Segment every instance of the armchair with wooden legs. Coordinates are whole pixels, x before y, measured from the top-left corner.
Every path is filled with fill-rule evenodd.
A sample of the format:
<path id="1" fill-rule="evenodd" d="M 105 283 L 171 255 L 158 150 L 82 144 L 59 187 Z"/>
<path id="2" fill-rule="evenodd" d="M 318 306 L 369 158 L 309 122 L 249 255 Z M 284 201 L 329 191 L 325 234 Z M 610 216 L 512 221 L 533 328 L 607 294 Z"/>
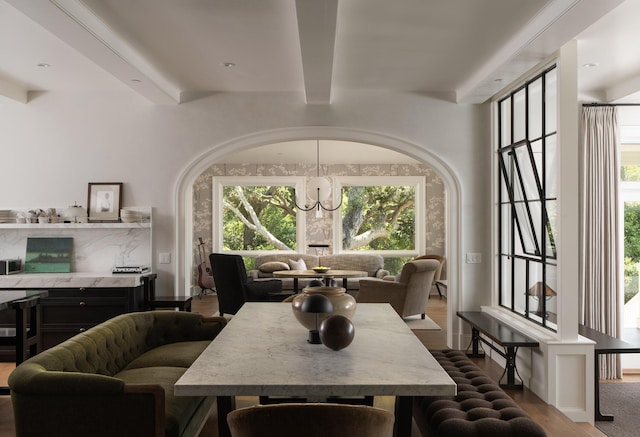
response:
<path id="1" fill-rule="evenodd" d="M 394 281 L 379 279 L 364 279 L 360 281 L 360 290 L 356 297 L 357 302 L 366 303 L 389 303 L 402 318 L 418 314 L 424 319 L 428 300 L 435 273 L 441 265 L 440 261 L 433 259 L 421 259 L 407 262 L 403 267 L 399 277 Z"/>

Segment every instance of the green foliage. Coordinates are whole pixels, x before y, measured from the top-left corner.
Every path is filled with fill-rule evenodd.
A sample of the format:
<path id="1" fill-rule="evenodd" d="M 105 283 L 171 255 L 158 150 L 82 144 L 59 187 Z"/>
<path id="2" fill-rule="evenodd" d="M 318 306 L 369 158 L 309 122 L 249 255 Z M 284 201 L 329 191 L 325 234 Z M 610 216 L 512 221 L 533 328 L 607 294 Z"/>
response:
<path id="1" fill-rule="evenodd" d="M 390 275 L 394 276 L 400 274 L 403 267 L 405 263 L 413 259 L 413 257 L 384 257 L 384 268 L 390 272 Z"/>
<path id="2" fill-rule="evenodd" d="M 638 262 L 632 261 L 629 257 L 625 257 L 624 262 L 624 302 L 625 304 L 630 300 L 638 293 L 639 287 L 638 266 Z"/>
<path id="3" fill-rule="evenodd" d="M 296 250 L 296 210 L 293 206 L 294 191 L 293 187 L 283 186 L 246 186 L 242 187 L 228 186 L 223 188 L 223 243 L 225 251 Z M 343 188 L 343 248 L 351 250 L 415 250 L 415 188 L 411 186 L 360 186 Z M 401 268 L 403 261 L 398 260 L 393 262 Z"/>
<path id="4" fill-rule="evenodd" d="M 640 202 L 625 202 L 624 213 L 624 253 L 625 257 L 629 257 L 634 262 L 640 262 Z"/>
<path id="5" fill-rule="evenodd" d="M 636 165 L 621 165 L 620 180 L 623 181 L 640 181 L 640 166 Z"/>
<path id="6" fill-rule="evenodd" d="M 275 244 L 283 244 L 294 251 L 296 247 L 296 218 L 295 211 L 290 208 L 293 203 L 293 187 L 283 186 L 259 186 L 235 187 L 229 186 L 223 188 L 223 198 L 226 203 L 223 213 L 223 242 L 225 250 L 267 250 L 282 249 Z M 262 229 L 273 235 L 272 239 L 266 236 Z M 244 221 L 238 214 L 244 216 Z"/>
<path id="7" fill-rule="evenodd" d="M 624 254 L 625 258 L 624 271 L 624 294 L 625 304 L 638 293 L 638 263 L 640 263 L 640 202 L 625 202 L 624 211 Z"/>
<path id="8" fill-rule="evenodd" d="M 415 250 L 415 188 L 411 186 L 353 186 L 343 188 L 343 249 L 372 250 Z"/>

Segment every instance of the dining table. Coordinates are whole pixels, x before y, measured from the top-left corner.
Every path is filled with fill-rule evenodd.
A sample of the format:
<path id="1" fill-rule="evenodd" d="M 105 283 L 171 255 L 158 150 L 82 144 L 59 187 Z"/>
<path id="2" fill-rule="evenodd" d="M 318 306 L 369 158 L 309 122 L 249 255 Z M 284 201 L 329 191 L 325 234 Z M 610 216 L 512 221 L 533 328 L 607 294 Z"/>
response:
<path id="1" fill-rule="evenodd" d="M 359 303 L 352 319 L 354 334 L 352 343 L 338 351 L 322 345 L 307 342 L 308 331 L 295 319 L 290 303 L 247 302 L 174 385 L 174 395 L 179 396 L 217 396 L 219 437 L 230 436 L 226 415 L 234 409 L 236 396 L 267 396 L 291 398 L 297 396 L 310 399 L 322 399 L 330 397 L 395 396 L 394 412 L 395 416 L 394 437 L 407 437 L 411 436 L 413 396 L 451 396 L 456 394 L 456 384 L 388 303 Z"/>

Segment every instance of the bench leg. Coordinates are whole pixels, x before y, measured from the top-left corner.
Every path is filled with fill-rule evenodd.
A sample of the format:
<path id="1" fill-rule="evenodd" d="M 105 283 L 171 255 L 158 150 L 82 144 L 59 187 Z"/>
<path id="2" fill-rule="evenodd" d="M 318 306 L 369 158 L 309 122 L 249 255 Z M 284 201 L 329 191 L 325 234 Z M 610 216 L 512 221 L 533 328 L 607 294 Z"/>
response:
<path id="1" fill-rule="evenodd" d="M 505 370 L 500 380 L 502 380 L 506 373 L 507 379 L 507 384 L 500 384 L 501 388 L 514 389 L 523 389 L 523 383 L 516 383 L 515 377 L 517 372 L 516 361 L 517 347 L 507 347 L 505 357 L 506 361 Z"/>
<path id="2" fill-rule="evenodd" d="M 470 353 L 467 352 L 467 356 L 473 358 L 484 358 L 485 356 L 484 351 L 479 351 L 481 350 L 480 343 L 481 339 L 480 338 L 480 334 L 479 330 L 472 326 L 472 333 L 471 344 L 472 352 Z"/>

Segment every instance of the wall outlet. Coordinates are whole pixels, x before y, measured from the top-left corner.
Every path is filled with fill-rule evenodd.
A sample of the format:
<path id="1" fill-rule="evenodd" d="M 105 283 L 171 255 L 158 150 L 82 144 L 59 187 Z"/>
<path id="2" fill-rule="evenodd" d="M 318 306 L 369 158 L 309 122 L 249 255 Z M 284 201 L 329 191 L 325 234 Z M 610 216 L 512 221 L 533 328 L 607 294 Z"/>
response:
<path id="1" fill-rule="evenodd" d="M 171 253 L 159 253 L 159 264 L 171 264 Z"/>
<path id="2" fill-rule="evenodd" d="M 481 263 L 482 261 L 482 257 L 481 253 L 467 253 L 466 256 L 466 263 L 470 264 L 475 263 Z"/>

